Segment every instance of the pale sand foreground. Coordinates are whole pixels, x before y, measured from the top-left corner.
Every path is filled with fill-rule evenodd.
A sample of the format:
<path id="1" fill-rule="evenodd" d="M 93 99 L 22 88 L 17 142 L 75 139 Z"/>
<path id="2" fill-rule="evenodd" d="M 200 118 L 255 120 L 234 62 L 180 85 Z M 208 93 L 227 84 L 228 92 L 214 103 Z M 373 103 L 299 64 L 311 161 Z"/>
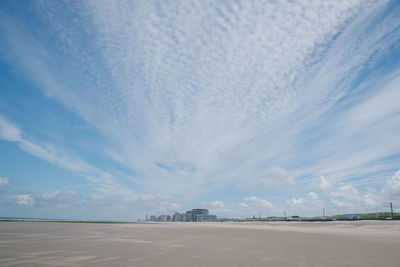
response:
<path id="1" fill-rule="evenodd" d="M 297 222 L 275 223 L 177 223 L 155 224 L 88 224 L 31 222 L 0 222 L 0 266 L 247 266 L 400 266 L 400 221 L 364 222 L 301 223 Z"/>

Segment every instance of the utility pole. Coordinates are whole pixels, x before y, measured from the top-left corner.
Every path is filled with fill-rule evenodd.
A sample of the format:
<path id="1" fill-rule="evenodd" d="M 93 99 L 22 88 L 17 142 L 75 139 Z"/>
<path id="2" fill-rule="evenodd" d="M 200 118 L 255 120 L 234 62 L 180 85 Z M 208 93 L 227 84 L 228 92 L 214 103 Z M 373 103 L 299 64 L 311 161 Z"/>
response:
<path id="1" fill-rule="evenodd" d="M 390 205 L 392 218 L 393 220 L 394 216 L 393 209 L 392 202 L 390 202 Z"/>
<path id="2" fill-rule="evenodd" d="M 323 210 L 323 219 L 326 220 L 325 211 L 324 207 Z"/>

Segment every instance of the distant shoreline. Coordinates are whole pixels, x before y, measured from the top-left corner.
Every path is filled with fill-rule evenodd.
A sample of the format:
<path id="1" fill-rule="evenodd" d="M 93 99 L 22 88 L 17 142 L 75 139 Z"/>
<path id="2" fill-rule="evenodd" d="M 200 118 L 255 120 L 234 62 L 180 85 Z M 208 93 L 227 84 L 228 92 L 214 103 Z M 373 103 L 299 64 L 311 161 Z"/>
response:
<path id="1" fill-rule="evenodd" d="M 0 218 L 0 222 L 34 222 L 71 223 L 79 223 L 90 224 L 90 223 L 97 224 L 176 224 L 187 223 L 191 224 L 208 223 L 206 222 L 152 222 L 140 221 L 136 222 L 130 221 L 118 221 L 84 220 L 53 219 L 27 218 Z M 366 219 L 348 220 L 344 219 L 338 220 L 285 220 L 276 221 L 260 220 L 238 220 L 215 222 L 211 222 L 215 224 L 221 223 L 232 224 L 239 224 L 243 223 L 248 224 L 260 224 L 264 223 L 271 224 L 288 223 L 292 224 L 311 223 L 323 223 L 346 222 L 353 222 L 382 221 L 400 221 L 396 218 L 388 220 L 382 219 Z"/>
<path id="2" fill-rule="evenodd" d="M 87 223 L 108 224 L 135 224 L 138 222 L 122 221 L 106 221 L 96 220 L 92 221 L 88 220 L 78 220 L 58 219 L 51 219 L 31 218 L 14 218 L 2 217 L 4 218 L 0 218 L 0 222 L 44 222 L 65 223 Z"/>

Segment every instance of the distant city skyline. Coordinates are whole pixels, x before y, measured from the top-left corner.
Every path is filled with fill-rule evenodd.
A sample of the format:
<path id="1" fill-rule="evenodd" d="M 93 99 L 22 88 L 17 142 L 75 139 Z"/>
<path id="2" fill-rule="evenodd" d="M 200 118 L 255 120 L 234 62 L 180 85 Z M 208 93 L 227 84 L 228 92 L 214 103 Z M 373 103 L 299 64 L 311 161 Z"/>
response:
<path id="1" fill-rule="evenodd" d="M 217 215 L 211 214 L 209 213 L 208 209 L 195 208 L 197 209 L 192 209 L 187 211 L 184 213 L 175 212 L 173 215 L 166 214 L 156 215 L 146 215 L 145 220 L 145 221 L 156 222 L 213 222 L 217 221 Z M 138 221 L 142 221 L 139 218 Z"/>
<path id="2" fill-rule="evenodd" d="M 323 207 L 329 215 L 387 210 L 390 201 L 397 213 L 400 207 L 400 3 L 396 1 L 217 1 L 52 1 L 2 0 L 0 8 L 0 216 L 94 220 L 138 220 L 148 214 L 171 214 L 201 206 L 219 217 L 238 218 L 279 215 L 321 216 Z"/>

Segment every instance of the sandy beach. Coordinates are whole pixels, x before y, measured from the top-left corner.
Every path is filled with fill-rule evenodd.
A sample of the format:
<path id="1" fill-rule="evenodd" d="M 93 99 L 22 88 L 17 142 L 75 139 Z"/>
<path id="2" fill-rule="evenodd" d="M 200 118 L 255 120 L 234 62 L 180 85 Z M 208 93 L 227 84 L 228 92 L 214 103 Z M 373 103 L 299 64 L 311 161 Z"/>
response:
<path id="1" fill-rule="evenodd" d="M 32 222 L 0 222 L 0 266 L 7 266 L 400 266 L 400 221 L 359 221 L 357 222 L 330 222 L 322 223 L 290 222 L 268 223 L 200 223 L 111 224 Z"/>

